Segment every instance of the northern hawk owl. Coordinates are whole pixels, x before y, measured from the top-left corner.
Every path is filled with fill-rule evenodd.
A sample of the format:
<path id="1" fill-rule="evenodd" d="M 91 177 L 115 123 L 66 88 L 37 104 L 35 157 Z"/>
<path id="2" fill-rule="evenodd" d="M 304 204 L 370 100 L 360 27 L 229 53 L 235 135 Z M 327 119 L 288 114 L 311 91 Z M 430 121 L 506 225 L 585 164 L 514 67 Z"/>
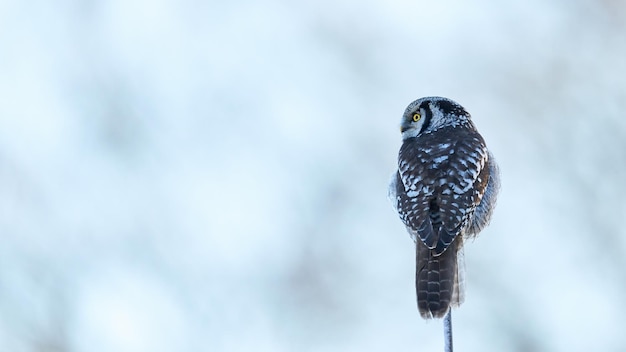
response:
<path id="1" fill-rule="evenodd" d="M 489 222 L 494 208 L 499 187 L 499 173 L 497 164 L 471 120 L 470 114 L 459 104 L 449 99 L 440 97 L 424 97 L 413 102 L 406 108 L 401 121 L 401 131 L 403 142 L 399 152 L 397 172 L 393 174 L 389 187 L 389 198 L 416 245 L 416 285 L 418 309 L 424 319 L 443 317 L 451 307 L 460 305 L 463 301 L 463 263 L 462 256 L 463 244 L 466 239 L 475 237 Z"/>

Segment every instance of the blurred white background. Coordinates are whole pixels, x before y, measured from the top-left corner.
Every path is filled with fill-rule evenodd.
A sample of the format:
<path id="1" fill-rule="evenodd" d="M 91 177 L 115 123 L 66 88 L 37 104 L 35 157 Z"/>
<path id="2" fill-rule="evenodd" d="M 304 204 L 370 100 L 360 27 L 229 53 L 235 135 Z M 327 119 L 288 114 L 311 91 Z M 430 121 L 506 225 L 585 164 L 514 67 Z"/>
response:
<path id="1" fill-rule="evenodd" d="M 426 95 L 448 96 L 466 106 L 501 166 L 503 187 L 492 225 L 466 248 L 467 302 L 454 313 L 455 348 L 459 351 L 624 351 L 626 347 L 626 232 L 620 224 L 626 217 L 626 3 L 608 0 L 533 0 L 509 4 L 493 0 L 463 1 L 334 1 L 66 0 L 52 2 L 0 0 L 0 352 L 196 351 L 438 351 L 443 349 L 441 321 L 421 321 L 415 304 L 413 244 L 386 198 L 387 185 L 400 145 L 399 120 L 408 102 Z"/>

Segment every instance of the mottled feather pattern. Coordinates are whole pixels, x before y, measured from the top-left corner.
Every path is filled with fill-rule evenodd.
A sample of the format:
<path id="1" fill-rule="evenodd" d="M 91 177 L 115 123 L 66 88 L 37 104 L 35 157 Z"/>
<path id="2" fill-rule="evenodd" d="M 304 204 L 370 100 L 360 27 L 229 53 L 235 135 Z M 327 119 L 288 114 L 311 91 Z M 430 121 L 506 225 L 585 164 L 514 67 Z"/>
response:
<path id="1" fill-rule="evenodd" d="M 487 181 L 488 170 L 484 167 L 488 154 L 482 137 L 466 124 L 439 129 L 437 134 L 431 133 L 405 141 L 400 149 L 398 170 L 401 182 L 397 184 L 398 210 L 401 218 L 414 239 L 418 238 L 430 249 L 435 249 L 437 255 L 443 253 L 453 240 L 466 227 L 475 208 L 479 203 L 485 187 L 479 187 Z M 432 201 L 439 208 L 442 225 L 437 234 L 434 230 L 429 213 L 422 211 L 430 207 Z"/>

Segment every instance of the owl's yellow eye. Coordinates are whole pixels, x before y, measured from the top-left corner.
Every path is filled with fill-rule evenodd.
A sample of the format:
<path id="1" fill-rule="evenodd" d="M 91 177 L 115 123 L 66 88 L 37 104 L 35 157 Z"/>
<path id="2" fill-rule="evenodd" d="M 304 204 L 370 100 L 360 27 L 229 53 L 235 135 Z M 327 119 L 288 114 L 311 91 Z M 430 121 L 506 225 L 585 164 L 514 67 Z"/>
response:
<path id="1" fill-rule="evenodd" d="M 419 113 L 414 113 L 412 117 L 412 119 L 414 122 L 418 122 L 421 118 L 421 114 Z"/>

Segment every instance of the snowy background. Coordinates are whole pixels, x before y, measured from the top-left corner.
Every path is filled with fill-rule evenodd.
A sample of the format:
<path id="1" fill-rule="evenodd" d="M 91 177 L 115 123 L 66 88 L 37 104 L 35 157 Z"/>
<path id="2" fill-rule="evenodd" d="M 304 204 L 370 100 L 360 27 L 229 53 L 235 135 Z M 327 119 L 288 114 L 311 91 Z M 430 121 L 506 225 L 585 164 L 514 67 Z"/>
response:
<path id="1" fill-rule="evenodd" d="M 399 120 L 408 102 L 424 95 L 444 95 L 465 105 L 501 165 L 503 186 L 492 225 L 476 241 L 466 246 L 467 302 L 454 313 L 455 348 L 459 351 L 624 351 L 626 347 L 626 232 L 620 224 L 626 217 L 626 4 L 609 0 L 535 0 L 507 4 L 493 0 L 463 1 L 308 1 L 94 0 L 28 1 L 0 0 L 0 352 L 206 351 L 442 351 L 442 323 L 421 321 L 415 303 L 413 245 L 385 196 L 400 144 Z"/>

